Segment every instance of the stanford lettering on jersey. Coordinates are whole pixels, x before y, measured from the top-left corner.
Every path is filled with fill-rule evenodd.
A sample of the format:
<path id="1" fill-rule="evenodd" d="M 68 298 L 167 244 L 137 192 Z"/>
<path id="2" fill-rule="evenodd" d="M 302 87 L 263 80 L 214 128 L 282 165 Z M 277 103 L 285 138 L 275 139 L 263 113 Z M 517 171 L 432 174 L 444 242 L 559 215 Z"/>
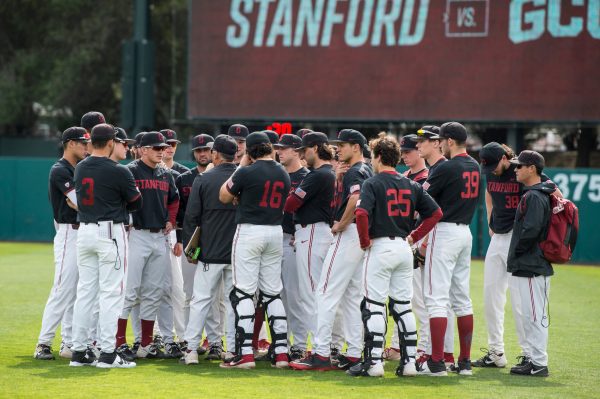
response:
<path id="1" fill-rule="evenodd" d="M 140 190 L 147 189 L 158 189 L 162 191 L 168 192 L 169 190 L 169 182 L 167 181 L 146 179 L 143 179 L 139 180 L 135 180 L 136 185 Z"/>
<path id="2" fill-rule="evenodd" d="M 487 182 L 487 188 L 488 192 L 516 193 L 520 193 L 521 187 L 519 183 L 515 182 Z"/>

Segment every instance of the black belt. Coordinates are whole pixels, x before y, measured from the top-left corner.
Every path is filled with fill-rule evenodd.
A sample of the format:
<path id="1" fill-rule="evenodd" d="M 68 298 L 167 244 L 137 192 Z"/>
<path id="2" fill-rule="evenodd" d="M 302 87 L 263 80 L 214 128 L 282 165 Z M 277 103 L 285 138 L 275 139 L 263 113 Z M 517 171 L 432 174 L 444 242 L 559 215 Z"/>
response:
<path id="1" fill-rule="evenodd" d="M 77 223 L 75 224 L 71 224 L 71 228 L 75 230 L 78 230 L 80 225 Z"/>

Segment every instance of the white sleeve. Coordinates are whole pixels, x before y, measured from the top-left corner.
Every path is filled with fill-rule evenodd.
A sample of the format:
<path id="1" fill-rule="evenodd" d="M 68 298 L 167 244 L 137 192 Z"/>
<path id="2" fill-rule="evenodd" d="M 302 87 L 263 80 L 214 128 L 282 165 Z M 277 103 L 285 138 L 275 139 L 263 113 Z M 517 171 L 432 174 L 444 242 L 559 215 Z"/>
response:
<path id="1" fill-rule="evenodd" d="M 73 189 L 67 193 L 66 194 L 67 198 L 76 206 L 77 206 L 77 203 L 76 190 Z"/>

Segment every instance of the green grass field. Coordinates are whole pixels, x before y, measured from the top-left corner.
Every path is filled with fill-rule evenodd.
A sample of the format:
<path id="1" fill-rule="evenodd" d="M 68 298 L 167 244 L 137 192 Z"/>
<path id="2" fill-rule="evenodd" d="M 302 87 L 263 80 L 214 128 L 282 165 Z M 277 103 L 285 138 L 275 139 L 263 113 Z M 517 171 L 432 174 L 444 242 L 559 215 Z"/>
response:
<path id="1" fill-rule="evenodd" d="M 600 374 L 594 358 L 600 351 L 600 310 L 600 268 L 577 266 L 559 266 L 552 282 L 550 301 L 551 318 L 549 351 L 551 376 L 546 379 L 510 376 L 507 370 L 475 369 L 473 377 L 426 378 L 397 378 L 394 374 L 395 365 L 387 364 L 385 379 L 351 378 L 340 372 L 298 372 L 272 369 L 268 363 L 259 363 L 255 371 L 219 369 L 218 362 L 203 362 L 197 367 L 180 365 L 176 360 L 140 361 L 137 368 L 130 370 L 102 370 L 94 368 L 69 368 L 67 360 L 39 361 L 32 358 L 41 322 L 41 317 L 53 277 L 52 246 L 47 244 L 32 244 L 0 243 L 0 344 L 0 397 L 78 397 L 165 397 L 294 398 L 383 398 L 387 397 L 424 398 L 599 398 Z M 472 267 L 472 296 L 475 309 L 475 331 L 473 341 L 473 359 L 480 355 L 478 349 L 487 345 L 482 306 L 483 263 L 475 260 Z M 506 332 L 507 354 L 511 360 L 518 354 L 510 307 L 507 303 Z M 57 357 L 60 340 L 59 334 L 53 346 Z"/>

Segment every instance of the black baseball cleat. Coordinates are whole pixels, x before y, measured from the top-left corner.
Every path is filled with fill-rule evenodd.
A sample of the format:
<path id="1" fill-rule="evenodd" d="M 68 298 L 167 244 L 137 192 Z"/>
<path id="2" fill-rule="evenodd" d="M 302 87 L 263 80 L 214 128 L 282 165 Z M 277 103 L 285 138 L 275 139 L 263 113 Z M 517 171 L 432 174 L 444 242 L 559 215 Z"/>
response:
<path id="1" fill-rule="evenodd" d="M 548 366 L 536 366 L 530 361 L 523 365 L 518 365 L 511 368 L 510 374 L 515 375 L 531 376 L 540 377 L 546 377 L 549 375 Z"/>
<path id="2" fill-rule="evenodd" d="M 205 359 L 208 360 L 221 360 L 222 356 L 223 349 L 221 343 L 217 343 L 215 344 L 211 344 L 209 348 L 208 353 Z"/>
<path id="3" fill-rule="evenodd" d="M 131 362 L 135 360 L 136 356 L 134 352 L 129 348 L 128 344 L 124 344 L 120 345 L 116 350 L 116 355 L 117 353 L 120 357 L 120 358 L 126 361 Z M 101 359 L 102 355 L 102 353 L 100 357 Z M 112 361 L 108 363 L 112 363 Z"/>
<path id="4" fill-rule="evenodd" d="M 292 369 L 299 370 L 307 370 L 328 371 L 337 369 L 331 363 L 330 358 L 321 356 L 316 354 L 312 354 L 304 358 L 292 362 L 288 364 Z"/>
<path id="5" fill-rule="evenodd" d="M 179 344 L 179 348 L 183 355 L 184 354 L 185 354 L 188 348 L 188 344 L 187 341 L 180 341 Z"/>
<path id="6" fill-rule="evenodd" d="M 159 350 L 162 350 L 164 347 L 164 343 L 163 338 L 161 335 L 157 334 L 153 336 L 153 342 Z"/>
<path id="7" fill-rule="evenodd" d="M 299 360 L 306 356 L 306 351 L 305 351 L 300 348 L 295 346 L 291 346 L 289 351 L 289 355 L 290 361 L 294 361 Z"/>
<path id="8" fill-rule="evenodd" d="M 178 359 L 182 357 L 183 355 L 178 344 L 176 343 L 165 343 L 164 346 L 164 352 L 165 358 Z"/>
<path id="9" fill-rule="evenodd" d="M 490 368 L 503 368 L 507 365 L 507 360 L 504 353 L 498 353 L 494 351 L 489 351 L 483 347 L 482 352 L 486 353 L 481 358 L 471 363 L 473 367 Z"/>
<path id="10" fill-rule="evenodd" d="M 358 362 L 349 368 L 346 372 L 348 375 L 356 377 L 359 376 L 382 377 L 384 376 L 384 369 L 382 361 L 377 363 L 372 363 L 368 365 L 363 362 Z"/>
<path id="11" fill-rule="evenodd" d="M 516 357 L 517 361 L 517 365 L 516 363 L 515 367 L 521 366 L 524 366 L 528 364 L 530 362 L 530 358 L 527 356 L 521 355 Z"/>
<path id="12" fill-rule="evenodd" d="M 338 358 L 340 355 L 341 354 L 340 349 L 332 345 L 330 347 L 330 360 L 333 365 L 337 365 L 338 361 Z"/>
<path id="13" fill-rule="evenodd" d="M 128 361 L 122 358 L 118 355 L 116 351 L 115 352 L 109 353 L 102 352 L 98 360 L 96 367 L 99 368 L 132 368 L 136 366 L 136 363 Z"/>
<path id="14" fill-rule="evenodd" d="M 52 352 L 51 346 L 43 344 L 38 344 L 34 353 L 34 358 L 40 360 L 54 360 L 55 358 Z"/>
<path id="15" fill-rule="evenodd" d="M 350 357 L 343 355 L 339 354 L 338 359 L 337 368 L 344 370 L 348 370 L 354 366 L 358 364 L 361 364 L 361 360 L 360 358 L 356 358 Z"/>
<path id="16" fill-rule="evenodd" d="M 470 359 L 459 359 L 456 366 L 454 371 L 458 374 L 460 375 L 471 376 L 472 374 L 471 362 Z"/>
<path id="17" fill-rule="evenodd" d="M 85 351 L 73 351 L 73 353 L 69 366 L 75 367 L 88 366 L 96 366 L 97 362 L 97 359 L 91 351 L 87 350 Z"/>
<path id="18" fill-rule="evenodd" d="M 434 376 L 447 376 L 447 371 L 444 360 L 436 361 L 432 360 L 434 359 L 429 358 L 426 362 L 420 364 L 417 375 Z"/>
<path id="19" fill-rule="evenodd" d="M 135 341 L 132 346 L 131 350 L 135 355 L 137 352 L 137 351 L 141 345 L 141 342 L 139 341 Z"/>

